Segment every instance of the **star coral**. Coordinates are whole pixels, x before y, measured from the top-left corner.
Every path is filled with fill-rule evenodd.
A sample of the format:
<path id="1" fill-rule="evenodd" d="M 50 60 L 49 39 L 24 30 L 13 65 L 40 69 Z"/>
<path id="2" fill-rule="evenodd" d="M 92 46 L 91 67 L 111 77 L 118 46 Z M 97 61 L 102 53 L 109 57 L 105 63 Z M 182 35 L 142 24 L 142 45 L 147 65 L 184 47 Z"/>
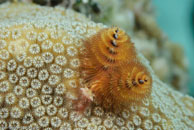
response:
<path id="1" fill-rule="evenodd" d="M 106 112 L 99 106 L 91 106 L 81 115 L 72 109 L 72 101 L 77 99 L 77 90 L 83 85 L 83 81 L 80 77 L 79 71 L 80 65 L 79 53 L 84 53 L 84 48 L 82 40 L 91 36 L 106 26 L 92 22 L 83 16 L 72 11 L 57 7 L 56 8 L 42 7 L 35 5 L 27 5 L 18 3 L 14 4 L 6 3 L 0 6 L 0 21 L 0 109 L 0 129 L 18 129 L 22 130 L 27 129 L 41 129 L 50 130 L 54 129 L 65 130 L 81 130 L 85 129 L 90 130 L 102 130 L 117 129 L 121 130 L 146 129 L 164 130 L 168 129 L 181 130 L 181 129 L 188 130 L 194 129 L 194 99 L 173 90 L 163 83 L 153 74 L 152 70 L 145 59 L 138 52 L 138 58 L 147 68 L 153 77 L 153 87 L 151 92 L 151 96 L 143 101 L 141 106 L 132 105 L 129 109 L 123 109 L 121 113 L 117 115 L 112 112 Z"/>

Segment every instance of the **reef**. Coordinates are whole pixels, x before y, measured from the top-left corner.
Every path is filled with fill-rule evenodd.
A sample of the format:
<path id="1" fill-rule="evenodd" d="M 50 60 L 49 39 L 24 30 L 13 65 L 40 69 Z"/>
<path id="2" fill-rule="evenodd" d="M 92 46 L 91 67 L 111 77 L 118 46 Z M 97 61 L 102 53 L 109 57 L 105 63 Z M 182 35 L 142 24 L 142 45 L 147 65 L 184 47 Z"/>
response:
<path id="1" fill-rule="evenodd" d="M 155 74 L 150 65 L 148 60 L 138 51 L 138 58 L 146 67 L 152 77 L 152 88 L 150 97 L 142 100 L 142 106 L 131 105 L 129 109 L 123 109 L 119 114 L 109 111 L 104 111 L 102 107 L 94 104 L 87 109 L 81 114 L 74 110 L 74 100 L 78 99 L 77 91 L 84 86 L 83 80 L 80 76 L 80 63 L 79 54 L 84 53 L 85 49 L 83 41 L 107 26 L 102 24 L 93 22 L 84 16 L 69 9 L 65 10 L 64 8 L 58 7 L 53 8 L 49 7 L 42 7 L 34 4 L 10 3 L 0 4 L 0 95 L 0 129 L 12 129 L 27 130 L 31 129 L 58 130 L 122 130 L 141 130 L 145 129 L 164 130 L 190 130 L 194 129 L 194 99 L 187 95 L 182 94 L 174 90 L 166 84 L 161 81 Z"/>
<path id="2" fill-rule="evenodd" d="M 132 37 L 132 41 L 136 43 L 136 47 L 149 61 L 154 71 L 159 78 L 163 81 L 167 83 L 172 87 L 184 93 L 187 93 L 187 87 L 185 87 L 188 81 L 188 62 L 183 50 L 183 47 L 178 44 L 171 41 L 165 33 L 161 31 L 156 21 L 156 15 L 157 10 L 153 5 L 151 0 L 140 0 L 136 1 L 132 0 L 124 0 L 120 1 L 116 0 L 107 1 L 101 0 L 93 0 L 87 4 L 92 7 L 91 3 L 96 3 L 101 11 L 98 14 L 88 9 L 87 11 L 83 10 L 85 8 L 81 7 L 86 4 L 82 4 L 79 11 L 91 17 L 91 19 L 97 22 L 101 22 L 107 25 L 112 26 L 116 25 L 124 29 Z M 175 52 L 181 52 L 178 54 Z"/>
<path id="3" fill-rule="evenodd" d="M 81 13 L 85 15 L 92 20 L 96 22 L 100 22 L 106 25 L 113 26 L 118 26 L 124 29 L 132 38 L 132 39 L 136 44 L 137 49 L 148 59 L 154 71 L 159 78 L 166 83 L 168 83 L 170 88 L 171 87 L 184 93 L 188 92 L 186 85 L 188 81 L 188 64 L 187 58 L 184 54 L 183 48 L 178 44 L 171 41 L 161 30 L 157 24 L 156 19 L 156 14 L 157 10 L 152 4 L 151 0 L 121 0 L 123 1 L 113 0 L 106 1 L 104 0 L 19 0 L 21 1 L 31 3 L 29 2 L 33 2 L 40 5 L 47 6 L 59 6 L 74 10 L 75 11 Z M 175 53 L 179 50 L 179 54 Z"/>

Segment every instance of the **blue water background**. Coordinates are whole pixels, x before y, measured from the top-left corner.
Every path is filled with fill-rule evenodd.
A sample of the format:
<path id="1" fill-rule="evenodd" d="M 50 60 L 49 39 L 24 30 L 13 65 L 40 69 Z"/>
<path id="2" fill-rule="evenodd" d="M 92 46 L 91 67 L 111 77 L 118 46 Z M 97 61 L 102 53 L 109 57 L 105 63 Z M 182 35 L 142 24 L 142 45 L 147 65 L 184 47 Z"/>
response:
<path id="1" fill-rule="evenodd" d="M 185 87 L 189 86 L 189 94 L 193 96 L 194 96 L 194 21 L 191 20 L 194 20 L 194 0 L 153 0 L 153 3 L 155 7 L 157 19 L 157 21 L 162 30 L 166 33 L 170 40 L 177 43 L 182 45 L 184 48 L 185 54 L 188 58 L 189 64 L 189 80 L 188 84 L 185 84 Z"/>

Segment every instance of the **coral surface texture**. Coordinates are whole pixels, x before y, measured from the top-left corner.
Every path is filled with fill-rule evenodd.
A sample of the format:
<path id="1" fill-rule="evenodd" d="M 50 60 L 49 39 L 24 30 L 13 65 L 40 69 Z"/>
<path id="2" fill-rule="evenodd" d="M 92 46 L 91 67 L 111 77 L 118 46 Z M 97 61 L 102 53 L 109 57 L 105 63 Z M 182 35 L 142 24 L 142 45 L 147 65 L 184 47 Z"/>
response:
<path id="1" fill-rule="evenodd" d="M 34 4 L 10 3 L 0 4 L 0 129 L 4 130 L 8 129 L 29 130 L 102 130 L 194 130 L 194 100 L 193 98 L 175 91 L 157 78 L 151 68 L 148 61 L 138 52 L 138 59 L 144 64 L 151 75 L 153 80 L 152 88 L 150 97 L 143 100 L 142 105 L 130 104 L 130 108 L 124 109 L 118 114 L 110 111 L 104 111 L 102 107 L 94 104 L 90 106 L 82 113 L 78 113 L 74 108 L 74 101 L 79 97 L 78 90 L 85 85 L 80 75 L 80 61 L 79 54 L 84 53 L 85 49 L 82 41 L 94 35 L 101 29 L 106 27 L 105 25 L 93 22 L 86 18 L 86 17 L 71 10 L 66 10 L 59 7 L 42 7 Z"/>

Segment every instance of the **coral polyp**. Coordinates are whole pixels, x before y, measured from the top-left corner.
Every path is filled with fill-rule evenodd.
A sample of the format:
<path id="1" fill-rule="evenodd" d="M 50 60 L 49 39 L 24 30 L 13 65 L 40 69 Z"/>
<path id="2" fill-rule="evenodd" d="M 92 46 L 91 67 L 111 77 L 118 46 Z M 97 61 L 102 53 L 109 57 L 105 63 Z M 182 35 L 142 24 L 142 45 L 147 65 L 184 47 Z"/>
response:
<path id="1" fill-rule="evenodd" d="M 92 36 L 92 37 L 85 41 L 86 53 L 81 55 L 82 62 L 81 67 L 82 76 L 85 80 L 86 86 L 93 94 L 95 101 L 102 106 L 107 110 L 112 110 L 117 111 L 121 110 L 121 108 L 125 106 L 129 106 L 134 103 L 139 104 L 144 98 L 149 97 L 152 86 L 152 78 L 149 73 L 146 69 L 138 60 L 135 48 L 134 49 L 134 44 L 130 41 L 130 37 L 122 30 L 116 27 L 111 28 L 106 28 L 101 30 L 96 34 Z"/>

